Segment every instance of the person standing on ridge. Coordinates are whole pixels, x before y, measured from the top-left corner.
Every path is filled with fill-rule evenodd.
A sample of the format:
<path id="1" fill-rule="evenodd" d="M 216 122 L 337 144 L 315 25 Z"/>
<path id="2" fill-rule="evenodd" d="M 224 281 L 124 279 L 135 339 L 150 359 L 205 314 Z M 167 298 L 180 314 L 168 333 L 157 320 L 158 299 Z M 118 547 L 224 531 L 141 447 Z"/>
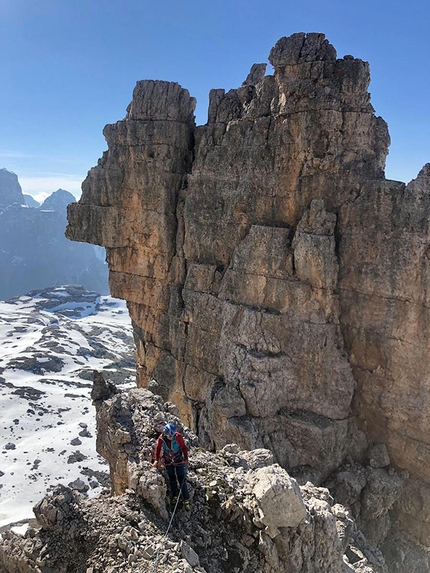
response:
<path id="1" fill-rule="evenodd" d="M 181 434 L 171 422 L 164 427 L 163 432 L 157 439 L 154 458 L 153 467 L 157 468 L 162 458 L 169 477 L 171 490 L 173 498 L 173 503 L 176 503 L 178 495 L 178 481 L 181 488 L 181 493 L 183 497 L 185 508 L 189 510 L 189 494 L 187 484 L 185 479 L 186 473 L 186 467 L 188 464 L 188 449 Z"/>

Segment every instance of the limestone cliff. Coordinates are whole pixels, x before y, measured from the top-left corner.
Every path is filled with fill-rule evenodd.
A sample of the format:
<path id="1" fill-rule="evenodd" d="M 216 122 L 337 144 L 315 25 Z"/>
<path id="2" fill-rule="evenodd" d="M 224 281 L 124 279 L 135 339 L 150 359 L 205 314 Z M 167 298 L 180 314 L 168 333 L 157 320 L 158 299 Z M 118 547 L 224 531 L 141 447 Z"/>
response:
<path id="1" fill-rule="evenodd" d="M 370 77 L 368 64 L 349 55 L 340 60 L 323 34 L 298 34 L 279 40 L 269 55 L 274 75 L 265 75 L 265 64 L 255 64 L 240 89 L 211 91 L 207 125 L 194 126 L 194 100 L 177 83 L 138 81 L 125 119 L 105 128 L 108 150 L 84 182 L 81 201 L 69 207 L 68 238 L 106 246 L 109 265 L 111 294 L 127 300 L 135 334 L 138 386 L 147 386 L 177 404 L 181 415 L 206 445 L 219 449 L 231 441 L 248 448 L 271 448 L 277 463 L 295 474 L 321 483 L 347 459 L 362 463 L 369 443 L 384 442 L 393 463 L 411 474 L 395 507 L 395 519 L 426 547 L 430 545 L 429 383 L 430 334 L 428 329 L 430 164 L 409 185 L 384 179 L 384 166 L 390 140 L 386 123 L 374 114 L 368 91 Z"/>

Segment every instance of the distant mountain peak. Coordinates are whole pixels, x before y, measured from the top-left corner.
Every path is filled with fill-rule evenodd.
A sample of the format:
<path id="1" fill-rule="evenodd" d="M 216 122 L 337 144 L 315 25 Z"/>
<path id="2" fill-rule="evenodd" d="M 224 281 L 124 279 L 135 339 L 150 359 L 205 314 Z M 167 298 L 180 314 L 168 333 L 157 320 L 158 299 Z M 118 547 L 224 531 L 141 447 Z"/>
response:
<path id="1" fill-rule="evenodd" d="M 65 214 L 68 204 L 76 202 L 76 198 L 69 192 L 65 190 L 60 188 L 45 199 L 40 208 L 42 210 L 51 210 L 59 212 Z"/>
<path id="2" fill-rule="evenodd" d="M 22 205 L 26 205 L 25 201 L 20 184 L 19 184 L 17 175 L 11 171 L 7 170 L 5 167 L 0 170 L 0 211 L 13 203 L 18 203 Z"/>
<path id="3" fill-rule="evenodd" d="M 34 199 L 34 197 L 28 194 L 25 194 L 23 195 L 27 206 L 30 207 L 34 208 L 38 208 L 40 207 L 40 203 Z"/>

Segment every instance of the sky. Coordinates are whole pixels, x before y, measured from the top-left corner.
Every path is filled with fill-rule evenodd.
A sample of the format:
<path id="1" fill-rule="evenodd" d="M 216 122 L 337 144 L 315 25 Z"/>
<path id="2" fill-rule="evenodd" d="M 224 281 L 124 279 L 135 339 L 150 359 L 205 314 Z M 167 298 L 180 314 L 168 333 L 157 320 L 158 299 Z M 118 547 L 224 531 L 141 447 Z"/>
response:
<path id="1" fill-rule="evenodd" d="M 253 63 L 266 62 L 271 48 L 279 38 L 298 32 L 323 32 L 337 51 L 338 57 L 353 55 L 370 63 L 372 80 L 369 89 L 375 111 L 388 122 L 392 142 L 386 168 L 386 178 L 409 182 L 430 159 L 430 2 L 426 0 L 324 0 L 292 1 L 288 0 L 189 0 L 185 2 L 144 0 L 0 0 L 0 52 L 1 56 L 0 123 L 0 167 L 16 172 L 24 192 L 42 199 L 60 187 L 79 197 L 81 183 L 107 147 L 101 131 L 104 126 L 124 118 L 136 81 L 144 79 L 158 79 L 178 82 L 197 98 L 196 120 L 198 124 L 206 123 L 209 90 L 213 88 L 232 89 L 240 86 Z"/>

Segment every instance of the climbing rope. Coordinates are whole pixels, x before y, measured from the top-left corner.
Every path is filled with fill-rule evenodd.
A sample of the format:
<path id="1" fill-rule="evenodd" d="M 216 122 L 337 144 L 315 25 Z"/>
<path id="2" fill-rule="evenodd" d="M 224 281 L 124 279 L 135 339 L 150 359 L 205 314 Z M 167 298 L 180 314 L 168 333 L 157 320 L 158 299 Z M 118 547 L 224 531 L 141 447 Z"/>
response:
<path id="1" fill-rule="evenodd" d="M 179 492 L 173 512 L 167 529 L 161 541 L 160 542 L 159 547 L 156 553 L 156 557 L 153 566 L 150 573 L 154 573 L 156 570 L 160 556 L 160 552 L 164 542 L 168 534 L 174 518 L 182 492 L 181 488 L 180 487 Z"/>

